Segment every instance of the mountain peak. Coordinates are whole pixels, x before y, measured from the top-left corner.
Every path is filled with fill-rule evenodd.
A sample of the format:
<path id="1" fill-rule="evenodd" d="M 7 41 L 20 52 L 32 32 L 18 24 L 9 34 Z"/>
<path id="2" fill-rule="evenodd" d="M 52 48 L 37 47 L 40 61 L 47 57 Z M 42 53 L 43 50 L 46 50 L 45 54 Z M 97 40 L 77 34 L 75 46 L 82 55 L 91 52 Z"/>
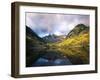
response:
<path id="1" fill-rule="evenodd" d="M 89 31 L 89 27 L 83 24 L 79 24 L 77 25 L 68 33 L 67 38 L 70 37 L 72 37 L 80 34 L 81 33 L 88 32 Z"/>
<path id="2" fill-rule="evenodd" d="M 76 25 L 76 27 L 87 27 L 87 26 L 83 24 L 80 24 Z"/>
<path id="3" fill-rule="evenodd" d="M 55 42 L 60 41 L 65 38 L 65 35 L 62 35 L 58 36 L 54 34 L 51 34 L 42 38 L 47 42 Z"/>

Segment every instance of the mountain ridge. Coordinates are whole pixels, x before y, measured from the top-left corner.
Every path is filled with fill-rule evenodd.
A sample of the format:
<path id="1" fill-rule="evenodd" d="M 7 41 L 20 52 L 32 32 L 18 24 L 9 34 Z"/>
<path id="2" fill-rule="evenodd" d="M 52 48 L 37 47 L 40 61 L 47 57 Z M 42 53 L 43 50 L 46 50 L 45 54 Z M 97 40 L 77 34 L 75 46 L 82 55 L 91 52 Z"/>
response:
<path id="1" fill-rule="evenodd" d="M 83 24 L 79 24 L 77 25 L 67 34 L 66 38 L 73 37 L 74 36 L 78 36 L 79 34 L 83 34 L 88 32 L 89 31 L 89 27 Z"/>
<path id="2" fill-rule="evenodd" d="M 65 35 L 62 35 L 58 36 L 54 34 L 50 35 L 43 37 L 43 41 L 44 40 L 47 42 L 52 42 L 50 43 L 54 42 L 57 42 L 63 40 L 65 37 Z"/>

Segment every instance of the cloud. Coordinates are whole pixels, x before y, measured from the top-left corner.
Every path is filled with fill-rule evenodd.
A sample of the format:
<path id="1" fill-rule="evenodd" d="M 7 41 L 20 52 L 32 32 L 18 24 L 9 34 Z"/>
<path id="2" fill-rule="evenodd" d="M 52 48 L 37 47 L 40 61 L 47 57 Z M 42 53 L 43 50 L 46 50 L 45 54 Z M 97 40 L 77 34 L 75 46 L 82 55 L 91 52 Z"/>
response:
<path id="1" fill-rule="evenodd" d="M 26 13 L 26 25 L 28 26 L 41 37 L 51 34 L 62 35 L 68 34 L 69 31 L 73 29 L 76 25 L 82 23 L 88 26 L 89 26 L 89 15 L 83 15 L 69 14 L 64 15 L 66 14 L 53 14 L 39 13 Z"/>

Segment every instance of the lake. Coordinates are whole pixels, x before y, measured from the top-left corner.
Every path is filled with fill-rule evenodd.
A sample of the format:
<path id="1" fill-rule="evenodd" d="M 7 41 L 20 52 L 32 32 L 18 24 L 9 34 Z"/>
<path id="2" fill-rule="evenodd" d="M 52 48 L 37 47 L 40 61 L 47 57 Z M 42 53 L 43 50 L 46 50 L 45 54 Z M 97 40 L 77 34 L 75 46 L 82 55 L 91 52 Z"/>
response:
<path id="1" fill-rule="evenodd" d="M 32 63 L 32 67 L 37 66 L 50 66 L 63 65 L 72 65 L 71 61 L 67 58 L 68 57 L 56 51 L 46 51 L 48 52 L 44 52 L 44 54 L 36 60 L 36 61 Z"/>

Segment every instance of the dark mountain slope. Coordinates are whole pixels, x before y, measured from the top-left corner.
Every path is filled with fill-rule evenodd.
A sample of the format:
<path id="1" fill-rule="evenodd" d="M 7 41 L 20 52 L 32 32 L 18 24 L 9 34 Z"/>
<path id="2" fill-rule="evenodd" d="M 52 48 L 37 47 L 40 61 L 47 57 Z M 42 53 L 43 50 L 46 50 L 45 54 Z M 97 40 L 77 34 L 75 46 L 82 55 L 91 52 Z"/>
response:
<path id="1" fill-rule="evenodd" d="M 35 32 L 31 30 L 31 27 L 30 29 L 27 25 L 26 28 L 26 63 L 27 65 L 25 66 L 29 66 L 28 67 L 32 65 L 30 64 L 34 63 L 32 62 L 38 59 L 39 56 L 40 58 L 41 54 L 41 52 L 40 54 L 41 50 L 42 50 L 46 48 L 45 45 L 45 43 L 42 38 L 38 37 L 38 36 Z"/>
<path id="2" fill-rule="evenodd" d="M 42 38 L 41 38 L 33 31 L 32 30 L 32 29 L 27 26 L 26 27 L 26 35 L 31 37 L 32 38 L 36 39 L 40 41 L 44 42 Z"/>

